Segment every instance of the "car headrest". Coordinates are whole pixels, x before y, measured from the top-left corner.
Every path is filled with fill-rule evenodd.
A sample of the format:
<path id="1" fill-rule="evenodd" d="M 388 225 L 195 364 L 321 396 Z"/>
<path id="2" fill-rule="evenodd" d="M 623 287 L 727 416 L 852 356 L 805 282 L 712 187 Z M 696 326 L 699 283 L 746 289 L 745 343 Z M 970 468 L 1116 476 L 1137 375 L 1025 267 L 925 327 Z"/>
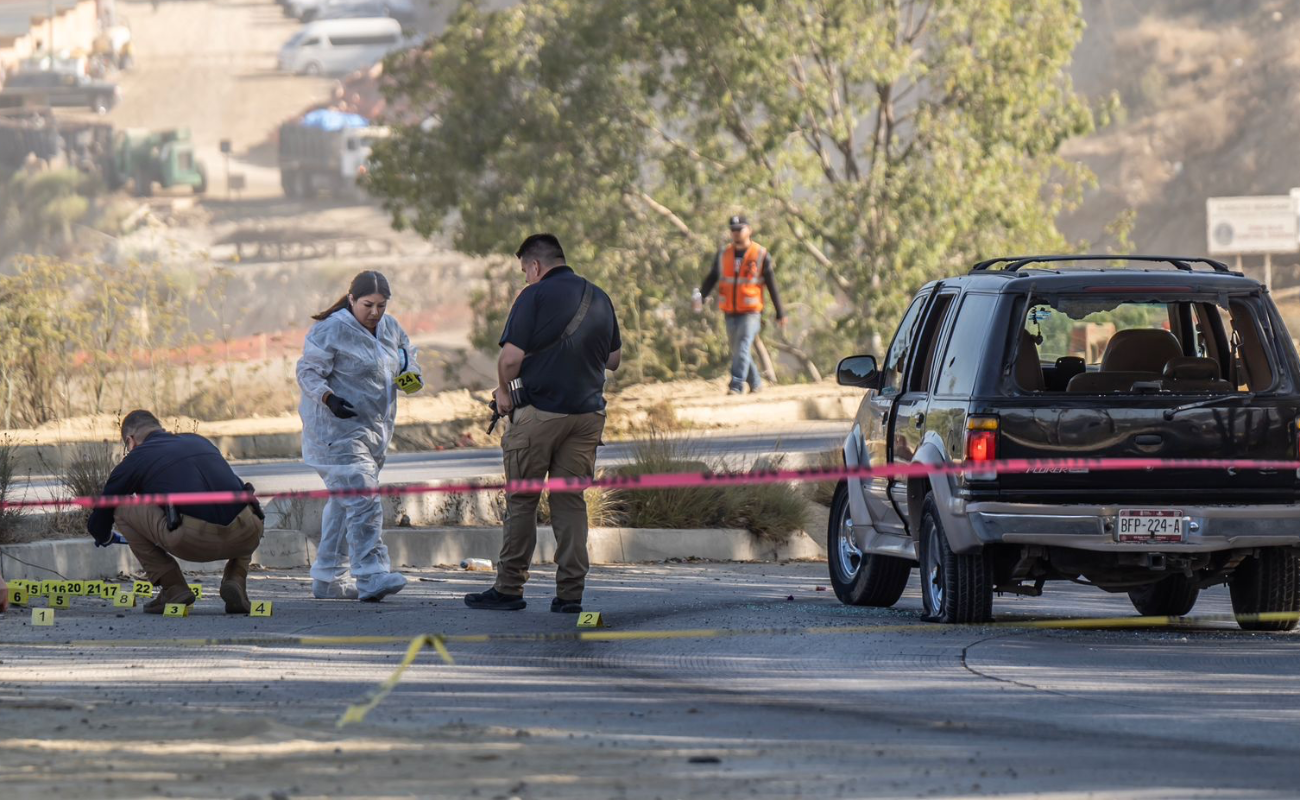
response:
<path id="1" fill-rule="evenodd" d="M 1172 333 L 1159 328 L 1138 328 L 1119 331 L 1113 335 L 1107 345 L 1100 366 L 1101 371 L 1145 371 L 1160 374 L 1168 360 L 1183 356 L 1181 346 Z"/>
<path id="2" fill-rule="evenodd" d="M 1082 373 L 1086 371 L 1086 363 L 1082 357 L 1074 356 L 1064 356 L 1058 358 L 1055 365 L 1057 374 L 1074 376 Z"/>
<path id="3" fill-rule="evenodd" d="M 1014 367 L 1016 380 L 1022 389 L 1035 392 L 1044 390 L 1044 377 L 1034 336 L 1027 331 L 1022 329 L 1020 333 L 1017 355 Z"/>
<path id="4" fill-rule="evenodd" d="M 1221 377 L 1218 361 L 1210 358 L 1190 357 L 1184 356 L 1170 359 L 1166 364 L 1163 371 L 1163 378 L 1174 380 L 1183 380 L 1206 381 L 1215 380 Z"/>

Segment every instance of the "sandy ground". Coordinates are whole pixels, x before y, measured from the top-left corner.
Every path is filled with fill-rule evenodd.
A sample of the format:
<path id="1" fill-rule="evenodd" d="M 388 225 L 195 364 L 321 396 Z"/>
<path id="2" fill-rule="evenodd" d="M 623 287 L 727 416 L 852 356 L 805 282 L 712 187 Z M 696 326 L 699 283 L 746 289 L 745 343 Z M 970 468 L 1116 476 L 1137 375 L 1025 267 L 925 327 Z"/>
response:
<path id="1" fill-rule="evenodd" d="M 232 171 L 246 175 L 249 197 L 280 193 L 274 154 L 256 151 L 273 129 L 297 111 L 328 96 L 334 80 L 278 73 L 275 61 L 279 48 L 301 25 L 283 16 L 276 3 L 211 0 L 200 2 L 162 2 L 155 13 L 148 2 L 119 2 L 117 8 L 131 20 L 138 67 L 124 74 L 121 83 L 123 98 L 110 117 L 115 126 L 157 129 L 188 125 L 212 177 L 213 193 L 224 197 L 226 168 L 218 147 L 223 138 L 232 141 Z"/>
<path id="2" fill-rule="evenodd" d="M 406 591 L 379 605 L 308 600 L 305 574 L 263 573 L 252 578 L 252 594 L 275 602 L 275 617 L 261 620 L 223 615 L 217 601 L 204 599 L 189 619 L 175 620 L 116 612 L 82 599 L 51 628 L 30 628 L 24 612 L 0 616 L 0 693 L 6 729 L 0 772 L 5 798 L 90 797 L 366 797 L 596 798 L 1107 797 L 1294 797 L 1300 718 L 1296 635 L 1246 635 L 1225 624 L 1208 629 L 1034 632 L 1019 628 L 916 628 L 919 597 L 914 583 L 895 610 L 843 607 L 826 591 L 825 565 L 666 564 L 597 568 L 587 592 L 587 608 L 602 611 L 614 631 L 872 626 L 872 632 L 594 643 L 563 641 L 453 644 L 454 667 L 424 653 L 392 694 L 359 725 L 335 729 L 340 714 L 390 673 L 405 648 L 399 645 L 173 647 L 162 643 L 124 648 L 58 642 L 83 639 L 572 631 L 574 617 L 547 613 L 552 571 L 535 571 L 524 613 L 468 611 L 458 598 L 489 583 L 483 573 L 420 571 Z M 994 604 L 1000 620 L 1133 614 L 1127 600 L 1082 587 L 1052 586 L 1043 598 L 1002 598 Z M 1197 613 L 1226 611 L 1226 591 L 1204 595 Z"/>

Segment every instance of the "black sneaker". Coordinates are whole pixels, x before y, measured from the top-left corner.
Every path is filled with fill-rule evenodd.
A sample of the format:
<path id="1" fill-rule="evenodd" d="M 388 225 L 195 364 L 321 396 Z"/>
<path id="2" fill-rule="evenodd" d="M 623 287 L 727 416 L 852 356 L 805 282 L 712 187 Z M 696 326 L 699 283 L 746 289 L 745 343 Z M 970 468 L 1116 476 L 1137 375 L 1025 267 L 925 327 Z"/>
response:
<path id="1" fill-rule="evenodd" d="M 481 593 L 473 593 L 465 595 L 464 601 L 467 606 L 474 609 L 499 610 L 521 610 L 526 608 L 526 603 L 522 596 L 505 595 L 498 592 L 493 588 Z"/>
<path id="2" fill-rule="evenodd" d="M 558 597 L 552 599 L 550 610 L 554 613 L 582 613 L 582 609 L 581 600 L 564 600 Z"/>

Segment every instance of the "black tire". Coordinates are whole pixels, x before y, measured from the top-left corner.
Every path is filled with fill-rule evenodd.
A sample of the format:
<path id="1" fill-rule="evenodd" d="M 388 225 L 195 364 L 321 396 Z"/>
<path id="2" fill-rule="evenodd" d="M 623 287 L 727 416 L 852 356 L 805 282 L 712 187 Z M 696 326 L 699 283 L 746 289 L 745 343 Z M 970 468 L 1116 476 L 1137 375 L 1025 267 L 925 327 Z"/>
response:
<path id="1" fill-rule="evenodd" d="M 305 65 L 303 69 L 303 74 L 315 77 L 323 74 L 323 67 L 317 62 L 312 61 Z"/>
<path id="2" fill-rule="evenodd" d="M 198 170 L 200 181 L 193 189 L 193 193 L 196 195 L 202 195 L 206 193 L 208 188 L 208 177 L 205 169 L 201 167 Z"/>
<path id="3" fill-rule="evenodd" d="M 993 577 L 991 560 L 985 558 L 983 553 L 957 554 L 950 549 L 932 496 L 927 496 L 924 504 L 918 544 L 922 589 L 922 603 L 925 616 L 928 620 L 948 624 L 987 623 L 992 617 Z"/>
<path id="4" fill-rule="evenodd" d="M 1288 631 L 1296 628 L 1298 620 L 1295 614 L 1300 611 L 1300 562 L 1288 548 L 1269 548 L 1242 562 L 1228 580 L 1233 611 L 1241 628 L 1250 631 Z M 1260 620 L 1249 615 L 1284 613 L 1294 616 L 1277 620 Z"/>
<path id="5" fill-rule="evenodd" d="M 281 170 L 280 181 L 284 195 L 288 198 L 294 198 L 298 197 L 298 186 L 296 172 Z"/>
<path id="6" fill-rule="evenodd" d="M 136 197 L 149 197 L 153 195 L 152 179 L 149 175 L 147 170 L 141 169 L 136 172 L 134 180 Z"/>
<path id="7" fill-rule="evenodd" d="M 845 534 L 850 517 L 847 482 L 837 484 L 832 500 L 827 543 L 830 580 L 837 598 L 844 604 L 879 607 L 892 607 L 900 598 L 910 577 L 912 566 L 906 559 L 863 553 L 856 548 Z"/>
<path id="8" fill-rule="evenodd" d="M 1194 579 L 1181 574 L 1176 574 L 1167 577 L 1153 584 L 1129 591 L 1128 595 L 1136 610 L 1143 616 L 1184 616 L 1190 612 L 1198 599 L 1200 588 Z"/>

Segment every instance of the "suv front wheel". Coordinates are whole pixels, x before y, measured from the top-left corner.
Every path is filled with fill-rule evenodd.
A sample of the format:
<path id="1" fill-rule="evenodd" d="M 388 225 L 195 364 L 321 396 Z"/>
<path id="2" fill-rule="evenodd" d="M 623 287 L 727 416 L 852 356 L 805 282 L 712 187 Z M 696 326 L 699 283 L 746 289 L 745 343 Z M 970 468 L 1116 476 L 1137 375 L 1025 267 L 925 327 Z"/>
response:
<path id="1" fill-rule="evenodd" d="M 830 579 L 837 598 L 844 604 L 881 607 L 892 607 L 900 598 L 910 577 L 912 563 L 904 559 L 863 553 L 857 546 L 852 534 L 847 482 L 841 481 L 836 487 L 832 500 L 827 542 Z"/>
<path id="2" fill-rule="evenodd" d="M 922 588 L 922 602 L 925 617 L 929 620 L 942 623 L 980 623 L 989 621 L 992 617 L 993 578 L 991 561 L 982 553 L 956 554 L 950 549 L 932 495 L 928 495 L 924 503 L 918 545 Z"/>

